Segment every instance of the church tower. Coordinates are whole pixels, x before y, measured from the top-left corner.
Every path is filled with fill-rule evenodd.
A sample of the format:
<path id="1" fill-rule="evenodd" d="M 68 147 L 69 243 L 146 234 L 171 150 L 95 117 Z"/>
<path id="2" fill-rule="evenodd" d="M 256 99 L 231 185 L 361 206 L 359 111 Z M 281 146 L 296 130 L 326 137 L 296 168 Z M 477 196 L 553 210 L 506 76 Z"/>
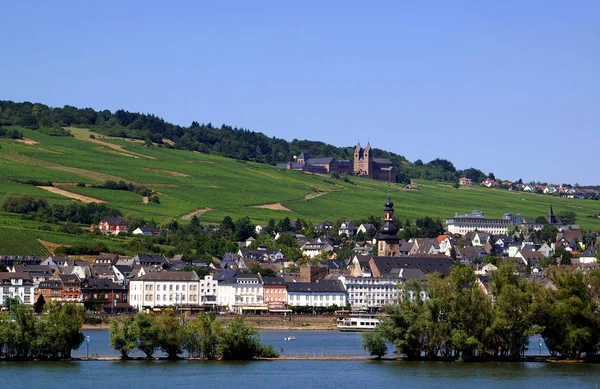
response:
<path id="1" fill-rule="evenodd" d="M 356 147 L 354 153 L 354 174 L 362 176 L 366 176 L 373 179 L 373 168 L 374 166 L 372 154 L 372 149 L 369 142 L 366 147 L 367 148 L 362 149 L 359 142 Z"/>
<path id="2" fill-rule="evenodd" d="M 381 228 L 377 237 L 378 241 L 378 256 L 400 256 L 399 249 L 399 239 L 397 235 L 398 229 L 394 222 L 394 211 L 393 207 L 394 205 L 388 192 L 388 199 L 385 205 L 384 212 L 384 224 Z"/>

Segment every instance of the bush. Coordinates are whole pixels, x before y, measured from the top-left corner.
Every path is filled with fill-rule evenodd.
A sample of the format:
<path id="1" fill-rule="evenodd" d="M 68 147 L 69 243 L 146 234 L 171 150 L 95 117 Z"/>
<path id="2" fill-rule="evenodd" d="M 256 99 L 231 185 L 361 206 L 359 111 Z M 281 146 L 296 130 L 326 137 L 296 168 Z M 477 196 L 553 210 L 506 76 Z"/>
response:
<path id="1" fill-rule="evenodd" d="M 263 346 L 260 352 L 259 357 L 264 358 L 277 358 L 281 355 L 270 345 L 267 345 Z"/>

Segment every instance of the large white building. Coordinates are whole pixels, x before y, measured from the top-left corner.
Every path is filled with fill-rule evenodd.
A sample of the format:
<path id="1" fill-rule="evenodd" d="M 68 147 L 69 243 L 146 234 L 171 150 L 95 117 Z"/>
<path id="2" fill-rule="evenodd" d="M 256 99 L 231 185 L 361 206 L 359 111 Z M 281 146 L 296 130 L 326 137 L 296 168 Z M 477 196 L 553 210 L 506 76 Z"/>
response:
<path id="1" fill-rule="evenodd" d="M 268 311 L 268 306 L 264 302 L 263 296 L 264 292 L 264 284 L 260 275 L 256 274 L 240 274 L 235 277 L 221 282 L 218 284 L 217 304 L 222 308 L 229 311 L 238 313 L 262 311 Z"/>
<path id="2" fill-rule="evenodd" d="M 348 303 L 353 310 L 362 310 L 381 309 L 384 305 L 397 304 L 400 290 L 396 287 L 404 281 L 400 278 L 385 278 L 341 276 L 338 278 L 345 286 L 347 293 Z"/>
<path id="3" fill-rule="evenodd" d="M 159 271 L 161 272 L 150 272 L 141 276 L 133 278 L 130 282 L 129 289 L 129 302 L 131 306 L 139 310 L 170 307 L 199 307 L 208 304 L 215 303 L 218 290 L 217 281 L 213 280 L 211 276 L 206 276 L 203 281 L 194 271 L 183 272 L 185 271 L 173 272 Z"/>
<path id="4" fill-rule="evenodd" d="M 0 299 L 2 305 L 6 305 L 6 298 L 17 299 L 21 304 L 34 305 L 34 293 L 35 287 L 29 273 L 21 272 L 4 272 L 0 274 Z"/>
<path id="5" fill-rule="evenodd" d="M 317 282 L 287 282 L 288 305 L 298 307 L 327 307 L 332 306 L 345 307 L 347 304 L 346 290 L 343 283 L 338 280 L 321 280 Z"/>
<path id="6" fill-rule="evenodd" d="M 475 210 L 470 213 L 472 214 L 456 215 L 455 217 L 447 219 L 447 231 L 451 234 L 458 234 L 463 235 L 471 231 L 476 231 L 484 232 L 496 235 L 508 233 L 508 227 L 514 225 L 515 219 L 508 214 L 501 219 L 489 219 L 485 217 L 483 212 Z"/>

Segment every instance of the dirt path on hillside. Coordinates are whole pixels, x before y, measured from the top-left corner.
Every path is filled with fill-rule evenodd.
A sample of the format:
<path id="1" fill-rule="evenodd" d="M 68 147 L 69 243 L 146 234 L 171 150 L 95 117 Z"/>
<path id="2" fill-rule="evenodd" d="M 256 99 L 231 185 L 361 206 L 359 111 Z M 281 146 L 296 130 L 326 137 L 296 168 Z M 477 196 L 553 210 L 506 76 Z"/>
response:
<path id="1" fill-rule="evenodd" d="M 188 162 L 193 163 L 208 163 L 212 164 L 216 163 L 214 161 L 202 160 L 188 160 Z"/>
<path id="2" fill-rule="evenodd" d="M 57 247 L 61 246 L 61 245 L 54 243 L 42 240 L 38 238 L 37 241 L 45 247 L 51 255 L 54 255 L 55 251 Z M 69 245 L 62 245 L 65 246 L 71 246 Z"/>
<path id="3" fill-rule="evenodd" d="M 144 170 L 156 172 L 165 174 L 177 177 L 188 177 L 191 175 L 187 174 L 174 171 L 160 169 L 150 168 L 144 168 Z"/>
<path id="4" fill-rule="evenodd" d="M 157 159 L 154 157 L 150 156 L 139 153 L 125 149 L 123 146 L 114 144 L 97 139 L 90 138 L 89 136 L 92 135 L 97 136 L 88 130 L 68 127 L 66 129 L 71 131 L 71 132 L 76 139 L 100 145 L 114 150 L 120 153 L 124 153 L 130 156 L 135 156 L 150 159 Z M 116 139 L 121 139 L 120 137 Z"/>
<path id="5" fill-rule="evenodd" d="M 273 210 L 280 211 L 284 211 L 293 213 L 293 211 L 279 203 L 275 203 L 271 204 L 266 204 L 262 205 L 252 206 L 252 208 L 257 208 Z"/>
<path id="6" fill-rule="evenodd" d="M 195 216 L 199 216 L 204 213 L 210 211 L 214 209 L 208 208 L 201 208 L 194 211 L 184 215 L 179 218 L 182 220 L 190 220 Z"/>
<path id="7" fill-rule="evenodd" d="M 316 198 L 325 194 L 329 192 L 323 191 L 318 191 L 320 192 L 315 192 L 305 195 L 304 200 L 308 200 Z"/>
<path id="8" fill-rule="evenodd" d="M 57 194 L 73 199 L 86 203 L 104 203 L 105 201 L 98 199 L 82 195 L 58 188 L 51 186 L 35 186 L 38 188 Z"/>
<path id="9" fill-rule="evenodd" d="M 21 139 L 14 139 L 18 142 L 30 145 L 35 145 L 40 143 L 36 141 L 28 138 L 23 138 Z"/>
<path id="10" fill-rule="evenodd" d="M 49 162 L 35 159 L 20 153 L 14 153 L 10 152 L 0 154 L 0 156 L 11 161 L 31 166 L 34 166 L 52 169 L 69 172 L 86 178 L 90 178 L 102 181 L 123 181 L 129 183 L 140 185 L 139 183 L 119 177 L 78 168 L 70 167 Z"/>
<path id="11" fill-rule="evenodd" d="M 283 177 L 266 172 L 249 168 L 246 169 L 255 173 L 259 174 L 272 178 L 276 179 L 280 179 Z"/>

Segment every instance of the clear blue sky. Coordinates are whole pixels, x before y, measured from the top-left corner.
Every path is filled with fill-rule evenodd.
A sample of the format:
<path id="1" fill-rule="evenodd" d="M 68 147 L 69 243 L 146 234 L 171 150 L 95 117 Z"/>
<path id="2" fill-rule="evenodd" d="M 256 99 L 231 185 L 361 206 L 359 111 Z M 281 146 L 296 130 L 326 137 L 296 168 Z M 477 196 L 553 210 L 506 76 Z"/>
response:
<path id="1" fill-rule="evenodd" d="M 451 160 L 457 168 L 476 167 L 502 178 L 600 185 L 597 151 L 600 135 L 600 1 L 361 1 L 112 1 L 6 2 L 1 6 L 0 99 L 40 102 L 53 106 L 72 106 L 154 113 L 175 124 L 189 125 L 193 120 L 244 127 L 276 137 L 318 140 L 345 147 L 360 141 L 426 162 L 437 157 Z"/>

